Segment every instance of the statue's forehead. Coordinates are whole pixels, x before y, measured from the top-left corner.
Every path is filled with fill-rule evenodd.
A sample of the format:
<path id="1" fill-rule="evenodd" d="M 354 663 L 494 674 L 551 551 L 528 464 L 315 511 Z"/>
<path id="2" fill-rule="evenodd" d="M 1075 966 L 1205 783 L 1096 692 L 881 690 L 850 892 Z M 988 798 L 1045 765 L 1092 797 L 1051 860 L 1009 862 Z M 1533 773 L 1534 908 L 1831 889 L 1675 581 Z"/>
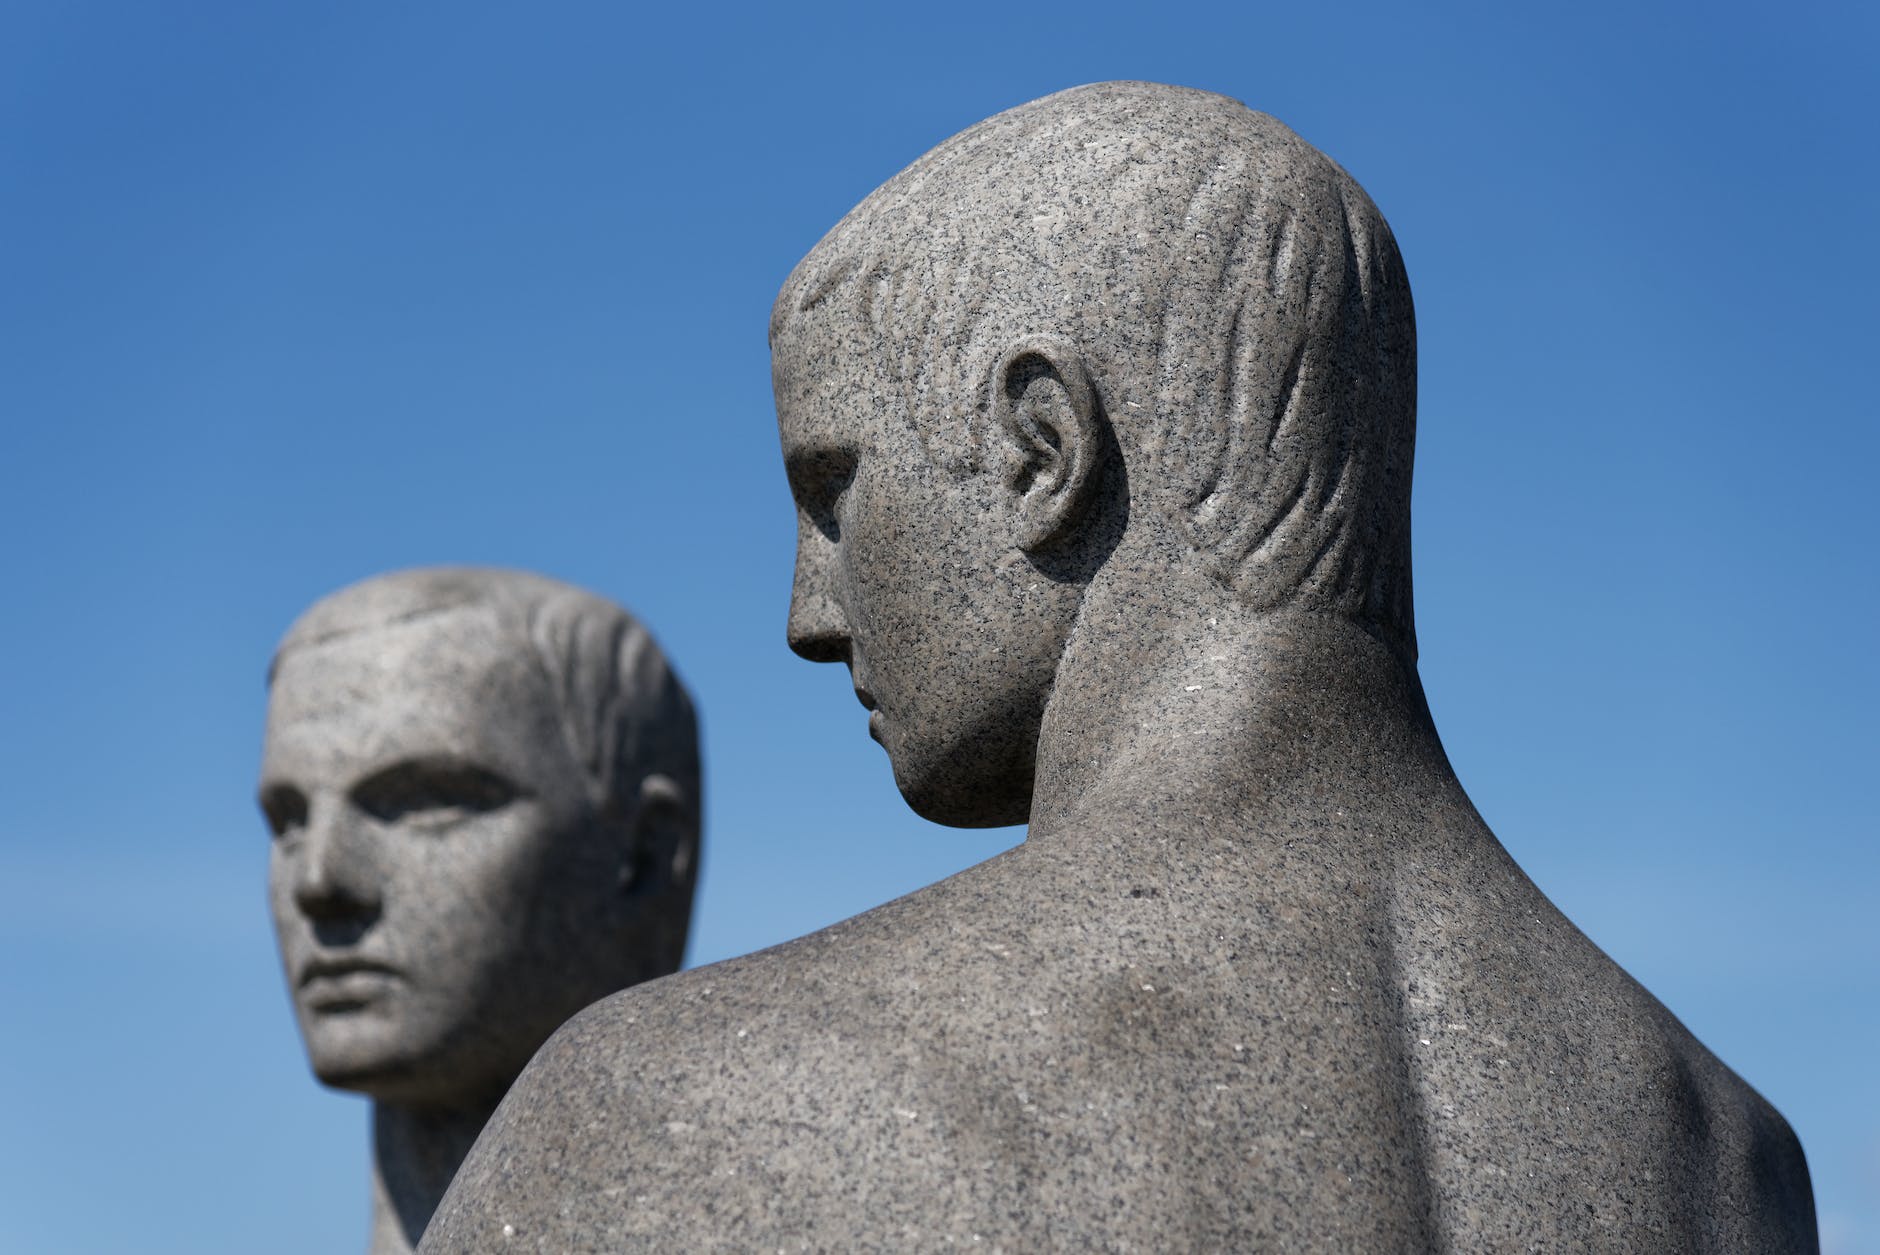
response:
<path id="1" fill-rule="evenodd" d="M 551 699 L 527 642 L 514 639 L 487 609 L 469 608 L 350 632 L 290 649 L 281 657 L 270 692 L 265 771 L 284 775 L 345 776 L 405 755 L 449 754 L 517 771 L 555 726 Z"/>
<path id="2" fill-rule="evenodd" d="M 828 301 L 786 317 L 773 340 L 773 381 L 778 412 L 786 444 L 794 438 L 823 440 L 845 433 L 858 433 L 879 420 L 889 406 L 898 403 L 898 389 L 879 333 L 846 302 Z"/>

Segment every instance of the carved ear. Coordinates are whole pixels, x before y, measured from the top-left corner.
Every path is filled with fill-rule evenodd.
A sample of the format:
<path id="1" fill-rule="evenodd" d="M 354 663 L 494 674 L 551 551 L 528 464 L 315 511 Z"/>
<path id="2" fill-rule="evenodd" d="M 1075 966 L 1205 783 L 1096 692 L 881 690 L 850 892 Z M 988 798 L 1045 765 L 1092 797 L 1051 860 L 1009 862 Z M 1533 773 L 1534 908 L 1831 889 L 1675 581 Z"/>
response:
<path id="1" fill-rule="evenodd" d="M 996 366 L 992 383 L 993 417 L 1009 441 L 1005 484 L 1018 498 L 1020 547 L 1028 551 L 1039 549 L 1072 530 L 1095 494 L 1102 446 L 1098 402 L 1080 356 L 1070 343 L 1053 337 L 1030 337 L 1006 353 Z"/>
<path id="2" fill-rule="evenodd" d="M 684 796 L 674 780 L 657 772 L 642 779 L 626 849 L 622 851 L 619 885 L 624 892 L 656 893 L 673 884 L 683 883 L 691 871 L 695 841 Z"/>

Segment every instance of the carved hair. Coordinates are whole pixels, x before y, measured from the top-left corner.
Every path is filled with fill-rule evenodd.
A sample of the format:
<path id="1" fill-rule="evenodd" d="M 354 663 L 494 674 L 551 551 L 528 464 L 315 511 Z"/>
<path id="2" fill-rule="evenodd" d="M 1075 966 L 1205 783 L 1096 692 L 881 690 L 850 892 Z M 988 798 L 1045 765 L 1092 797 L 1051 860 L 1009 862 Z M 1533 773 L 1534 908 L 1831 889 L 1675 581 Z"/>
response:
<path id="1" fill-rule="evenodd" d="M 484 609 L 493 613 L 502 629 L 528 648 L 553 698 L 569 753 L 586 777 L 597 814 L 630 815 L 642 780 L 655 773 L 669 777 L 677 787 L 696 844 L 700 805 L 700 771 L 696 717 L 692 701 L 649 633 L 623 608 L 579 588 L 527 572 L 477 567 L 435 567 L 394 572 L 373 577 L 331 594 L 306 611 L 288 630 L 269 669 L 270 686 L 283 654 L 344 635 L 457 610 Z"/>
<path id="2" fill-rule="evenodd" d="M 1017 336 L 1052 333 L 1076 343 L 1130 466 L 1131 491 L 1170 519 L 1217 578 L 1259 609 L 1292 604 L 1344 613 L 1408 657 L 1415 658 L 1409 552 L 1409 510 L 1415 415 L 1415 334 L 1409 284 L 1389 226 L 1355 180 L 1277 121 L 1222 96 L 1154 84 L 1108 83 L 1062 92 L 985 120 L 929 152 L 865 200 L 817 245 L 786 282 L 772 315 L 772 343 L 783 351 L 795 325 L 821 307 L 859 328 L 859 341 L 935 463 L 961 472 L 979 466 L 992 424 L 986 380 Z"/>

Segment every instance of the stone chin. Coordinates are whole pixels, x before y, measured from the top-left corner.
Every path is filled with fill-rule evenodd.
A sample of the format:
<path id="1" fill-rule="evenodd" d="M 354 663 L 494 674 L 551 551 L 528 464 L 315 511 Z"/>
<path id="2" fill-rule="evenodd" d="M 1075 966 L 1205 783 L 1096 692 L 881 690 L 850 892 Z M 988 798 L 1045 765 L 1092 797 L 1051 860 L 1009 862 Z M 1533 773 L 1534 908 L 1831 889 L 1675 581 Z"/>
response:
<path id="1" fill-rule="evenodd" d="M 302 1026 L 311 1070 L 322 1085 L 367 1096 L 375 1101 L 420 1104 L 453 1101 L 460 1097 L 462 1069 L 441 1066 L 441 1051 L 411 1041 L 412 1034 L 379 1008 L 354 1011 L 305 1013 Z M 451 1077 L 450 1093 L 436 1091 L 439 1076 Z"/>
<path id="2" fill-rule="evenodd" d="M 1029 806 L 986 805 L 971 799 L 943 798 L 937 801 L 931 797 L 902 788 L 901 793 L 908 806 L 918 815 L 931 822 L 950 827 L 975 829 L 1000 827 L 1025 824 L 1029 819 Z"/>
<path id="3" fill-rule="evenodd" d="M 315 1063 L 313 1070 L 317 1079 L 328 1088 L 358 1094 L 375 1102 L 414 1108 L 449 1108 L 461 1106 L 468 1100 L 460 1083 L 439 1089 L 436 1080 L 438 1069 L 416 1059 L 348 1058 L 341 1060 L 331 1059 Z M 485 1087 L 500 1095 L 502 1085 Z"/>
<path id="4" fill-rule="evenodd" d="M 964 828 L 987 828 L 1023 824 L 1029 821 L 1033 774 L 1030 764 L 991 775 L 985 769 L 989 759 L 981 746 L 969 746 L 938 761 L 919 764 L 907 761 L 910 755 L 889 753 L 896 785 L 906 804 L 921 818 L 946 826 Z"/>
<path id="5" fill-rule="evenodd" d="M 319 1082 L 330 1087 L 380 1097 L 378 1091 L 388 1083 L 396 1085 L 399 1078 L 407 1077 L 418 1070 L 408 1053 L 398 1049 L 395 1042 L 384 1040 L 388 1035 L 382 1026 L 377 1032 L 359 1025 L 338 1025 L 328 1022 L 307 1025 L 304 1031 L 310 1066 Z"/>

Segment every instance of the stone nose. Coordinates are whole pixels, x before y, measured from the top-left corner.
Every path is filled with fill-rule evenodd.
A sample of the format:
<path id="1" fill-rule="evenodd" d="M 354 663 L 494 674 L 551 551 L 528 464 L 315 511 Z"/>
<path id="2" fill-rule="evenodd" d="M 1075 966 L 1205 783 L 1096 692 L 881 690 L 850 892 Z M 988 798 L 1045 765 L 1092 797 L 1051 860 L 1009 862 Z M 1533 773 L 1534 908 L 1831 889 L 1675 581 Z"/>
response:
<path id="1" fill-rule="evenodd" d="M 814 526 L 800 523 L 793 583 L 786 630 L 790 650 L 811 662 L 847 662 L 850 658 L 849 624 L 832 587 L 837 565 L 835 544 Z"/>
<path id="2" fill-rule="evenodd" d="M 293 880 L 293 895 L 296 905 L 306 917 L 317 922 L 365 919 L 375 915 L 381 902 L 377 874 L 359 818 L 343 805 L 314 803 L 306 830 L 300 841 Z"/>

